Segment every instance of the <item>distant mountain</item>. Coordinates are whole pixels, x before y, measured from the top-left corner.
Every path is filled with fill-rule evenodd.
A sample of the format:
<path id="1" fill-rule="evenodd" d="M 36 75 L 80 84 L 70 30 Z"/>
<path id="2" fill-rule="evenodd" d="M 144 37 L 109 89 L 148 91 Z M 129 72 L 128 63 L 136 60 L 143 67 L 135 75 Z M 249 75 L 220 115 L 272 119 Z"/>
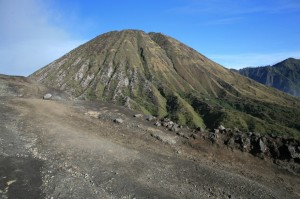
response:
<path id="1" fill-rule="evenodd" d="M 300 97 L 300 59 L 296 59 L 290 58 L 283 61 L 272 66 L 258 67 L 245 68 L 237 71 L 239 72 L 239 73 L 252 79 L 268 86 L 270 86 L 287 93 L 295 96 Z"/>
<path id="2" fill-rule="evenodd" d="M 105 33 L 82 45 L 55 61 L 29 76 L 47 85 L 67 91 L 76 98 L 91 100 L 102 100 L 124 105 L 130 108 L 161 117 L 168 117 L 180 124 L 194 127 L 215 128 L 221 124 L 232 128 L 237 127 L 242 130 L 254 131 L 263 133 L 284 134 L 300 137 L 300 101 L 290 96 L 271 88 L 265 86 L 227 69 L 207 58 L 193 49 L 170 37 L 160 33 L 147 33 L 135 30 L 126 30 Z"/>

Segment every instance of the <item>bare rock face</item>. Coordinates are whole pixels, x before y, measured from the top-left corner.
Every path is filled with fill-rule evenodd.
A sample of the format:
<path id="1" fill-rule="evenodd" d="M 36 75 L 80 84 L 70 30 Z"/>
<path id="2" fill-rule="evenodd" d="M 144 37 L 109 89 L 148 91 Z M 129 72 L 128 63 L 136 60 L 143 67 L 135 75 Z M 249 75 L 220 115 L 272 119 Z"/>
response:
<path id="1" fill-rule="evenodd" d="M 286 132 L 293 135 L 295 131 L 300 132 L 297 121 L 300 121 L 300 104 L 298 100 L 266 87 L 227 69 L 207 58 L 193 49 L 171 37 L 158 33 L 147 33 L 136 30 L 126 30 L 122 31 L 114 31 L 101 35 L 71 51 L 67 54 L 34 73 L 30 77 L 49 86 L 66 91 L 76 98 L 91 100 L 102 100 L 122 105 L 135 110 L 162 118 L 167 116 L 180 125 L 187 125 L 191 127 L 211 128 L 223 124 L 219 130 L 224 131 L 222 127 L 231 128 L 233 124 L 241 129 L 252 129 L 256 131 L 269 131 Z M 281 113 L 275 117 L 271 116 L 274 109 Z M 279 129 L 274 124 L 278 124 L 285 128 Z M 226 109 L 221 108 L 226 105 Z"/>

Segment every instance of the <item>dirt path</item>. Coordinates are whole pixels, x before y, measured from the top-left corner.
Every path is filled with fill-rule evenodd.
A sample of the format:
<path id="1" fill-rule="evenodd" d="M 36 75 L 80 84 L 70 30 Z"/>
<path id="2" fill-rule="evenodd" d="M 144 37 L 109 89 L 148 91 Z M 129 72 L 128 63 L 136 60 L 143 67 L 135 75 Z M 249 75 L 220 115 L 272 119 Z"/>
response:
<path id="1" fill-rule="evenodd" d="M 104 119 L 97 119 L 86 113 L 92 106 L 87 106 L 83 103 L 72 103 L 65 101 L 48 101 L 37 99 L 13 98 L 1 98 L 1 129 L 0 140 L 1 144 L 0 153 L 0 197 L 5 198 L 156 198 L 292 198 L 297 198 L 295 190 L 286 190 L 293 184 L 281 186 L 281 183 L 299 182 L 299 177 L 295 177 L 294 181 L 288 181 L 289 174 L 283 174 L 283 182 L 266 181 L 264 176 L 261 181 L 256 177 L 252 178 L 232 169 L 208 159 L 200 159 L 205 156 L 192 155 L 196 152 L 187 148 L 179 138 L 160 130 L 156 131 L 175 140 L 173 144 L 161 142 L 151 136 L 151 132 L 155 131 L 144 123 L 133 119 L 123 111 L 103 105 L 91 108 L 102 114 Z M 121 117 L 126 121 L 122 124 L 115 124 L 109 119 L 110 113 Z"/>

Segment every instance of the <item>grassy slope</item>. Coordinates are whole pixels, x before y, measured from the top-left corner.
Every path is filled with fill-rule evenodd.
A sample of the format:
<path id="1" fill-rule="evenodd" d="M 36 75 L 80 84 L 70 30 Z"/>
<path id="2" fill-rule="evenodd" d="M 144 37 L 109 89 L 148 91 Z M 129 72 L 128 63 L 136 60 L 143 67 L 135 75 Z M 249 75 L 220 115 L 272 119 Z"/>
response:
<path id="1" fill-rule="evenodd" d="M 99 99 L 128 105 L 132 108 L 161 117 L 167 116 L 182 124 L 212 128 L 222 124 L 229 128 L 237 127 L 246 131 L 256 131 L 262 133 L 286 134 L 293 137 L 300 136 L 299 122 L 300 118 L 300 104 L 299 100 L 276 90 L 257 83 L 225 68 L 208 59 L 194 50 L 174 39 L 161 34 L 152 33 L 148 34 L 140 31 L 123 31 L 108 33 L 98 37 L 83 45 L 44 68 L 36 72 L 31 76 L 42 82 L 68 91 L 77 97 L 89 99 Z"/>

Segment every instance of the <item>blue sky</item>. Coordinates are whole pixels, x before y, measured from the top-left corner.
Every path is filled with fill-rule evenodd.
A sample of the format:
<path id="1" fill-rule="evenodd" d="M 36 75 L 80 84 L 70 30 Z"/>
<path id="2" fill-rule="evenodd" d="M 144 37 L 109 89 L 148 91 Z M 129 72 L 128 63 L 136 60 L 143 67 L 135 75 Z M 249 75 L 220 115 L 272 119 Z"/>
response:
<path id="1" fill-rule="evenodd" d="M 37 0 L 0 0 L 0 73 L 15 75 L 28 75 L 73 49 L 98 35 L 112 30 L 133 29 L 139 29 L 148 32 L 160 32 L 173 37 L 190 46 L 211 59 L 228 68 L 238 68 L 250 66 L 257 66 L 273 64 L 289 57 L 300 58 L 300 0 L 294 0 L 161 0 L 128 0 L 124 1 L 118 0 Z"/>

